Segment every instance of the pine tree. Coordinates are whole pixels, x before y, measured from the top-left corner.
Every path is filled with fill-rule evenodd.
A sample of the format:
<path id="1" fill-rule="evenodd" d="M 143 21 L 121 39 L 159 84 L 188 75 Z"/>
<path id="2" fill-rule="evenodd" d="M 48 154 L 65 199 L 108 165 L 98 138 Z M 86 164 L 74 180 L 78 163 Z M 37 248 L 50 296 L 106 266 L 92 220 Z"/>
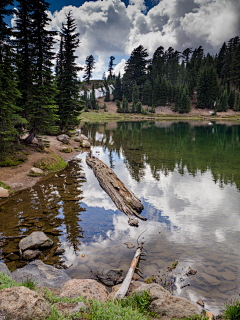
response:
<path id="1" fill-rule="evenodd" d="M 185 85 L 182 92 L 180 104 L 179 113 L 186 113 L 190 112 L 191 108 L 191 103 L 189 95 L 188 87 Z"/>
<path id="2" fill-rule="evenodd" d="M 113 93 L 113 98 L 114 102 L 116 100 L 120 100 L 121 102 L 122 98 L 122 86 L 120 76 L 120 72 L 116 79 Z"/>
<path id="3" fill-rule="evenodd" d="M 50 20 L 48 17 L 47 11 L 49 4 L 44 0 L 35 0 L 34 3 L 32 18 L 32 28 L 34 31 L 33 36 L 33 87 L 32 98 L 30 102 L 31 106 L 29 119 L 30 131 L 30 135 L 26 140 L 26 142 L 31 142 L 36 133 L 52 133 L 57 131 L 57 125 L 56 125 L 58 118 L 57 114 L 58 110 L 58 107 L 54 99 L 57 92 L 52 71 L 54 55 L 53 48 L 56 31 L 48 31 L 48 27 Z"/>
<path id="4" fill-rule="evenodd" d="M 222 111 L 225 111 L 226 112 L 228 108 L 228 98 L 227 89 L 225 89 L 222 95 L 221 103 L 222 105 Z"/>
<path id="5" fill-rule="evenodd" d="M 122 111 L 121 104 L 119 100 L 116 100 L 117 112 L 117 113 L 121 113 Z"/>
<path id="6" fill-rule="evenodd" d="M 6 44 L 6 45 L 0 47 L 0 151 L 1 149 L 0 156 L 4 154 L 2 153 L 7 150 L 10 144 L 17 132 L 13 125 L 22 120 L 18 114 L 20 110 L 16 104 L 16 100 L 20 97 L 20 93 L 17 88 L 17 82 L 15 70 L 14 70 L 12 65 L 13 59 L 10 46 Z"/>
<path id="7" fill-rule="evenodd" d="M 197 107 L 200 108 L 213 108 L 214 104 L 215 101 L 219 94 L 219 85 L 218 83 L 216 69 L 212 66 L 205 66 L 200 69 L 198 77 L 197 88 Z"/>
<path id="8" fill-rule="evenodd" d="M 139 89 L 137 84 L 135 80 L 135 82 L 133 88 L 132 96 L 132 100 L 133 104 L 134 104 L 136 105 L 139 100 Z"/>
<path id="9" fill-rule="evenodd" d="M 87 56 L 87 57 L 85 61 L 85 65 L 86 64 L 84 69 L 85 75 L 84 73 L 83 79 L 85 79 L 86 80 L 88 84 L 90 84 L 90 80 L 92 76 L 93 69 L 95 68 L 95 60 L 93 56 L 94 55 L 91 55 Z"/>
<path id="10" fill-rule="evenodd" d="M 74 129 L 80 122 L 78 118 L 83 107 L 83 103 L 79 99 L 79 88 L 77 76 L 77 72 L 81 69 L 77 66 L 75 61 L 77 57 L 75 54 L 76 49 L 79 45 L 79 33 L 76 32 L 77 27 L 70 11 L 65 18 L 67 19 L 66 24 L 62 24 L 61 36 L 60 49 L 57 58 L 56 74 L 58 94 L 56 100 L 58 104 L 59 108 L 59 132 L 67 132 Z"/>
<path id="11" fill-rule="evenodd" d="M 109 79 L 112 79 L 112 75 L 113 67 L 115 64 L 112 62 L 116 59 L 114 58 L 116 57 L 112 56 L 110 58 L 108 72 L 109 70 Z"/>
<path id="12" fill-rule="evenodd" d="M 181 86 L 177 86 L 175 90 L 175 99 L 174 97 L 175 103 L 174 108 L 174 112 L 178 112 L 180 110 L 181 102 L 182 88 Z"/>
<path id="13" fill-rule="evenodd" d="M 136 107 L 136 112 L 140 114 L 140 112 L 141 114 L 143 110 L 142 106 L 142 103 L 141 102 L 137 102 Z"/>
<path id="14" fill-rule="evenodd" d="M 153 104 L 156 108 L 159 104 L 159 101 L 161 93 L 160 89 L 161 91 L 159 76 L 157 76 L 155 80 L 153 85 L 152 96 L 152 106 Z"/>
<path id="15" fill-rule="evenodd" d="M 107 102 L 111 101 L 110 100 L 110 94 L 109 85 L 107 80 L 104 80 L 105 93 L 105 97 L 104 101 Z"/>
<path id="16" fill-rule="evenodd" d="M 160 86 L 160 93 L 161 91 L 160 102 L 163 107 L 164 106 L 167 104 L 168 92 L 168 84 L 165 74 L 164 77 L 162 79 Z"/>
<path id="17" fill-rule="evenodd" d="M 240 99 L 239 90 L 236 94 L 235 104 L 233 110 L 236 111 L 240 111 Z"/>
<path id="18" fill-rule="evenodd" d="M 143 90 L 142 93 L 142 104 L 145 105 L 151 106 L 152 102 L 152 86 L 150 81 L 148 80 L 146 80 L 144 84 Z"/>
<path id="19" fill-rule="evenodd" d="M 32 72 L 33 68 L 33 40 L 32 36 L 33 32 L 32 20 L 33 0 L 18 0 L 19 4 L 18 8 L 15 12 L 16 18 L 16 25 L 14 29 L 15 44 L 17 49 L 17 72 L 19 81 L 18 84 L 18 88 L 21 94 L 21 98 L 19 99 L 18 104 L 22 109 L 22 114 L 24 118 L 29 119 L 31 106 L 29 101 L 32 99 L 33 83 L 33 76 Z"/>
<path id="20" fill-rule="evenodd" d="M 240 85 L 240 45 L 239 45 L 234 54 L 232 60 L 230 67 L 230 74 L 231 80 L 235 85 L 239 87 Z"/>
<path id="21" fill-rule="evenodd" d="M 92 91 L 90 95 L 90 99 L 91 109 L 98 109 L 98 106 L 97 101 L 95 95 L 95 87 L 93 82 L 92 87 Z"/>
<path id="22" fill-rule="evenodd" d="M 235 89 L 233 88 L 231 88 L 228 99 L 228 104 L 230 109 L 233 109 L 235 104 Z"/>

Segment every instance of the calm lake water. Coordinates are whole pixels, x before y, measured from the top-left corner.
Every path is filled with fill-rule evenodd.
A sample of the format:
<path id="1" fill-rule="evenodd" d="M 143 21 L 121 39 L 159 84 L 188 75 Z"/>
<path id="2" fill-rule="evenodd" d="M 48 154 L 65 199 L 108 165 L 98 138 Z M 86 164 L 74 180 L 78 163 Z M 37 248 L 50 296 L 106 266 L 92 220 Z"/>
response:
<path id="1" fill-rule="evenodd" d="M 239 250 L 240 232 L 240 126 L 210 123 L 150 122 L 122 122 L 101 124 L 85 124 L 80 130 L 90 138 L 93 144 L 91 152 L 111 167 L 124 184 L 141 199 L 145 207 L 142 213 L 148 220 L 139 222 L 139 228 L 130 227 L 127 222 L 128 218 L 116 208 L 109 196 L 102 190 L 91 169 L 86 166 L 85 159 L 88 152 L 79 154 L 61 173 L 53 174 L 42 180 L 34 187 L 20 192 L 2 205 L 0 216 L 0 234 L 6 236 L 26 234 L 39 230 L 43 231 L 54 241 L 55 245 L 61 245 L 67 250 L 62 257 L 53 256 L 53 251 L 47 250 L 42 258 L 44 262 L 55 265 L 73 265 L 65 271 L 72 277 L 81 278 L 90 277 L 90 270 L 106 273 L 110 269 L 120 268 L 127 272 L 136 248 L 128 249 L 123 242 L 129 241 L 136 245 L 136 239 L 141 232 L 147 229 L 142 237 L 147 254 L 138 264 L 143 277 L 157 275 L 158 283 L 174 278 L 174 295 L 181 295 L 195 302 L 201 298 L 205 303 L 205 309 L 217 313 L 229 299 L 238 297 L 240 284 L 240 254 Z M 18 259 L 18 239 L 0 242 L 0 257 L 12 269 L 23 266 L 26 262 Z M 167 266 L 171 266 L 175 259 L 179 261 L 177 268 L 173 272 L 163 273 Z M 197 275 L 185 276 L 190 267 L 197 270 Z M 86 179 L 81 179 L 74 175 L 80 172 L 86 172 Z M 186 283 L 191 285 L 181 289 Z M 14 251 L 14 256 L 8 255 Z"/>

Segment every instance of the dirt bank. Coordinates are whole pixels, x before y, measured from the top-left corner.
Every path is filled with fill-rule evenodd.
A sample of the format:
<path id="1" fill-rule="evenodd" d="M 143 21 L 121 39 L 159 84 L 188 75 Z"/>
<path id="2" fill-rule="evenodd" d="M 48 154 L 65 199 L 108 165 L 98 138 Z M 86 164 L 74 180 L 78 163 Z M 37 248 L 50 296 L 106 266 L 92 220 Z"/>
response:
<path id="1" fill-rule="evenodd" d="M 57 140 L 57 138 L 52 136 L 45 136 L 44 139 L 50 141 L 50 147 L 46 149 L 48 151 L 42 152 L 38 152 L 35 147 L 27 146 L 26 149 L 29 154 L 28 159 L 24 162 L 12 167 L 0 167 L 0 181 L 4 182 L 7 185 L 11 186 L 11 190 L 17 191 L 33 186 L 41 177 L 32 177 L 28 176 L 29 172 L 36 162 L 45 156 L 49 153 L 56 154 L 62 157 L 65 162 L 67 162 L 75 157 L 80 151 L 73 148 L 75 147 L 79 148 L 79 142 L 75 142 L 72 137 L 67 145 Z M 63 147 L 71 147 L 73 151 L 70 153 L 64 153 L 60 151 Z"/>

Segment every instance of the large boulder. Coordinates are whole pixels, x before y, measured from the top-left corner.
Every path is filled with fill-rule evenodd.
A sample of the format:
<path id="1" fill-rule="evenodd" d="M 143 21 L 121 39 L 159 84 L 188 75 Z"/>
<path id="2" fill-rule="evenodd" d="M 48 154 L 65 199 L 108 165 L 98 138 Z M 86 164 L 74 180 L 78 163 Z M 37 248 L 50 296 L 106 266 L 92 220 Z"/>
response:
<path id="1" fill-rule="evenodd" d="M 57 138 L 59 141 L 64 143 L 67 144 L 69 143 L 70 137 L 68 135 L 64 134 L 57 136 Z"/>
<path id="2" fill-rule="evenodd" d="M 79 138 L 80 141 L 87 140 L 89 139 L 83 134 L 80 134 L 79 137 Z"/>
<path id="3" fill-rule="evenodd" d="M 11 273 L 5 263 L 1 262 L 0 263 L 0 271 L 1 273 L 5 273 L 7 276 L 12 277 Z"/>
<path id="4" fill-rule="evenodd" d="M 60 297 L 67 297 L 72 298 L 82 296 L 86 299 L 95 299 L 99 301 L 106 301 L 108 296 L 108 292 L 106 288 L 102 285 L 96 281 L 91 279 L 72 279 L 66 283 L 65 284 L 62 289 L 60 295 Z"/>
<path id="5" fill-rule="evenodd" d="M 155 311 L 159 315 L 164 315 L 170 318 L 176 319 L 177 318 L 186 318 L 192 315 L 196 314 L 200 315 L 200 312 L 198 308 L 195 304 L 184 298 L 176 296 L 172 296 L 168 291 L 164 289 L 161 285 L 153 283 L 154 284 L 142 284 L 141 286 L 134 290 L 134 292 L 141 292 L 149 290 L 151 295 L 152 301 L 150 305 L 150 311 Z"/>
<path id="6" fill-rule="evenodd" d="M 5 198 L 9 197 L 9 191 L 6 189 L 2 187 L 0 187 L 0 198 Z"/>
<path id="7" fill-rule="evenodd" d="M 44 264 L 41 260 L 34 260 L 27 265 L 22 268 L 16 270 L 12 273 L 12 277 L 15 281 L 20 283 L 23 281 L 27 280 L 27 278 L 33 280 L 37 283 L 37 285 L 50 287 L 51 288 L 62 288 L 64 284 L 70 280 L 70 277 L 66 274 L 64 270 L 55 268 L 55 267 L 48 265 Z"/>
<path id="8" fill-rule="evenodd" d="M 19 248 L 23 251 L 29 249 L 45 248 L 50 247 L 53 245 L 53 241 L 49 238 L 41 231 L 36 231 L 34 232 L 33 232 L 28 236 L 22 239 L 21 240 L 19 243 Z"/>
<path id="9" fill-rule="evenodd" d="M 80 144 L 82 146 L 80 147 L 86 148 L 90 148 L 91 147 L 91 143 L 87 140 L 82 140 Z"/>
<path id="10" fill-rule="evenodd" d="M 36 292 L 29 289 L 25 287 L 21 286 L 22 287 L 15 287 L 2 289 L 0 292 L 0 312 L 10 320 L 32 320 L 30 319 L 39 320 L 45 319 L 51 314 L 51 310 L 47 302 Z"/>

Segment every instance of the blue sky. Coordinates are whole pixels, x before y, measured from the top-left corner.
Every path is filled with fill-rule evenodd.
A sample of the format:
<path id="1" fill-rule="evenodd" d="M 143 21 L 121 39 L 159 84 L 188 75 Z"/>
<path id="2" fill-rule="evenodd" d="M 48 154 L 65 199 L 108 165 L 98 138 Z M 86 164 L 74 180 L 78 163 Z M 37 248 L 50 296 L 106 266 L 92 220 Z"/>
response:
<path id="1" fill-rule="evenodd" d="M 123 72 L 124 65 L 133 49 L 142 44 L 147 50 L 150 57 L 159 46 L 163 46 L 166 49 L 170 46 L 179 51 L 182 51 L 188 47 L 195 48 L 202 45 L 206 52 L 214 54 L 218 52 L 223 42 L 228 40 L 233 37 L 240 36 L 240 0 L 130 0 L 126 1 L 116 0 L 98 0 L 92 1 L 72 0 L 68 1 L 64 0 L 50 1 L 49 16 L 52 20 L 50 26 L 51 29 L 60 30 L 68 12 L 72 10 L 80 35 L 80 45 L 77 51 L 79 65 L 84 66 L 86 57 L 91 54 L 96 58 L 96 67 L 94 73 L 94 78 L 102 78 L 103 71 L 107 71 L 109 57 L 112 55 L 116 57 L 116 63 L 115 72 Z M 82 73 L 78 75 L 82 78 Z"/>

